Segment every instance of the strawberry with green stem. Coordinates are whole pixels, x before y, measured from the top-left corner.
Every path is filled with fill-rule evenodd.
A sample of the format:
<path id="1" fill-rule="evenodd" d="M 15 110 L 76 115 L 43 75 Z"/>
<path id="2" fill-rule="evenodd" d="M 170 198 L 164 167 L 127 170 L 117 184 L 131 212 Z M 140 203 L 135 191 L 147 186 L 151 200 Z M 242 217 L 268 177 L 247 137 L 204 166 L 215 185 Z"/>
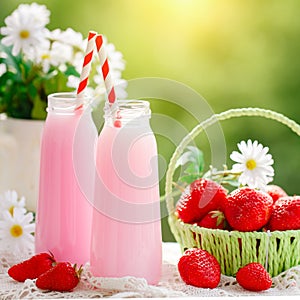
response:
<path id="1" fill-rule="evenodd" d="M 17 281 L 22 282 L 23 282 L 27 279 L 35 279 L 50 269 L 52 269 L 56 262 L 52 253 L 42 253 L 35 255 L 29 259 L 15 265 L 8 269 L 8 275 Z"/>
<path id="2" fill-rule="evenodd" d="M 201 227 L 213 229 L 224 229 L 226 228 L 226 224 L 225 217 L 223 212 L 219 210 L 214 210 L 216 211 L 211 211 L 206 215 L 198 222 L 196 224 Z"/>
<path id="3" fill-rule="evenodd" d="M 63 292 L 66 291 L 72 291 L 78 284 L 80 280 L 80 276 L 82 272 L 82 266 L 78 270 L 76 264 L 73 266 L 67 262 L 59 262 L 56 266 L 39 276 L 36 281 L 36 286 L 41 289 L 46 290 Z"/>
<path id="4" fill-rule="evenodd" d="M 220 209 L 225 201 L 227 192 L 222 186 L 215 182 L 204 178 L 200 178 L 191 183 L 187 190 L 183 193 L 176 206 L 176 211 L 180 219 L 184 222 L 189 223 L 193 223 L 198 221 L 202 219 L 205 215 L 211 211 Z"/>

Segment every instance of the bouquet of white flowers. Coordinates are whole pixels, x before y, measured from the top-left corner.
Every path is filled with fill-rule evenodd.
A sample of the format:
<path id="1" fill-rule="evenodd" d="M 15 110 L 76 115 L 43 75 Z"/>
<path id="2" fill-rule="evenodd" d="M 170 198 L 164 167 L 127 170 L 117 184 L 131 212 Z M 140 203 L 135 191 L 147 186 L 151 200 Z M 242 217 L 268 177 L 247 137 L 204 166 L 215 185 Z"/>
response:
<path id="1" fill-rule="evenodd" d="M 57 29 L 50 31 L 45 27 L 49 23 L 50 11 L 43 5 L 33 4 L 21 4 L 12 14 L 5 18 L 6 27 L 0 27 L 0 113 L 4 112 L 11 117 L 29 119 L 46 119 L 47 95 L 54 92 L 75 90 L 78 86 L 87 40 L 83 39 L 82 34 L 70 28 L 63 30 Z M 125 66 L 122 54 L 115 50 L 114 44 L 109 44 L 105 40 L 108 59 L 110 64 L 110 71 L 116 90 L 117 97 L 123 99 L 127 96 L 125 90 L 127 83 L 121 76 Z M 93 63 L 91 72 L 88 92 L 95 94 L 104 94 L 105 88 L 100 64 Z"/>

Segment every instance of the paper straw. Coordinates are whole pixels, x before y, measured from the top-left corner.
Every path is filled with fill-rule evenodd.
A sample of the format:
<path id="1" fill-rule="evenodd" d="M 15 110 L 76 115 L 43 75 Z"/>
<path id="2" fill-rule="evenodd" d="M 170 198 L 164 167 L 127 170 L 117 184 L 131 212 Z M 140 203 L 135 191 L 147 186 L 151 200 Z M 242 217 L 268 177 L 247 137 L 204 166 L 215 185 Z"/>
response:
<path id="1" fill-rule="evenodd" d="M 95 42 L 95 40 L 97 33 L 93 31 L 89 31 L 88 37 L 87 48 L 86 48 L 84 60 L 82 70 L 80 76 L 80 81 L 79 85 L 77 89 L 77 95 L 78 97 L 82 97 L 88 84 L 88 78 L 90 73 L 93 54 Z"/>
<path id="2" fill-rule="evenodd" d="M 103 44 L 103 37 L 101 34 L 97 34 L 96 39 L 96 43 L 97 51 L 101 66 L 102 70 L 102 73 L 106 90 L 109 103 L 111 105 L 116 101 L 116 97 L 113 83 L 110 71 L 107 55 L 105 48 Z"/>

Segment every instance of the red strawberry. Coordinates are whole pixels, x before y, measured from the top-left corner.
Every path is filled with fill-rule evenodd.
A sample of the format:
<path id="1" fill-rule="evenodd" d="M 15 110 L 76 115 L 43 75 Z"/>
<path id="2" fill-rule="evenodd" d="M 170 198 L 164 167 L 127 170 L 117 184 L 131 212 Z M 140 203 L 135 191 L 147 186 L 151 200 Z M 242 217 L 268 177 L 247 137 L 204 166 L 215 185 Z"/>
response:
<path id="1" fill-rule="evenodd" d="M 274 204 L 279 198 L 283 197 L 288 196 L 286 192 L 280 187 L 276 185 L 268 185 L 266 188 L 266 192 L 272 197 L 273 201 Z"/>
<path id="2" fill-rule="evenodd" d="M 188 223 L 192 223 L 196 222 L 205 216 L 210 211 L 219 209 L 223 204 L 225 200 L 226 196 L 226 190 L 222 186 L 215 182 L 207 179 L 201 178 L 191 183 L 188 189 L 188 192 L 183 194 L 179 200 L 176 207 L 177 212 L 180 219 L 184 222 Z"/>
<path id="3" fill-rule="evenodd" d="M 178 263 L 178 270 L 183 281 L 187 284 L 192 285 L 197 287 L 208 288 L 213 288 L 217 287 L 220 281 L 221 272 L 219 263 L 216 258 L 205 250 L 193 248 L 185 251 L 183 255 L 180 259 Z"/>
<path id="4" fill-rule="evenodd" d="M 214 211 L 211 211 L 206 215 L 198 222 L 196 224 L 199 226 L 207 228 L 216 229 L 224 229 L 225 227 L 225 218 L 224 213 L 218 210 Z"/>
<path id="5" fill-rule="evenodd" d="M 82 271 L 82 269 L 76 270 L 76 265 L 74 266 L 67 262 L 59 262 L 56 266 L 39 276 L 36 281 L 36 286 L 41 289 L 45 290 L 58 291 L 71 291 L 76 287 L 79 282 L 80 278 L 80 274 Z"/>
<path id="6" fill-rule="evenodd" d="M 244 288 L 251 291 L 261 291 L 266 290 L 270 288 L 272 284 L 272 280 L 270 275 L 269 274 L 261 264 L 256 262 L 252 262 L 243 267 L 239 269 L 236 275 L 236 279 L 239 284 Z"/>
<path id="7" fill-rule="evenodd" d="M 235 190 L 227 197 L 227 201 L 225 211 L 225 217 L 229 224 L 233 229 L 245 232 L 246 231 L 255 231 L 261 229 L 268 222 L 271 215 L 273 203 L 271 196 L 264 192 L 252 189 L 248 187 L 245 187 L 240 189 Z"/>
<path id="8" fill-rule="evenodd" d="M 277 230 L 296 230 L 300 229 L 300 196 L 286 196 L 288 197 L 283 197 L 276 201 L 273 207 L 273 212 L 272 212 L 270 220 L 268 224 L 268 228 L 272 231 Z"/>
<path id="9" fill-rule="evenodd" d="M 14 279 L 20 282 L 24 282 L 27 279 L 34 279 L 38 277 L 53 267 L 56 263 L 54 258 L 52 254 L 45 253 L 41 253 L 34 256 L 29 259 L 15 265 L 11 267 L 8 271 L 8 275 Z"/>

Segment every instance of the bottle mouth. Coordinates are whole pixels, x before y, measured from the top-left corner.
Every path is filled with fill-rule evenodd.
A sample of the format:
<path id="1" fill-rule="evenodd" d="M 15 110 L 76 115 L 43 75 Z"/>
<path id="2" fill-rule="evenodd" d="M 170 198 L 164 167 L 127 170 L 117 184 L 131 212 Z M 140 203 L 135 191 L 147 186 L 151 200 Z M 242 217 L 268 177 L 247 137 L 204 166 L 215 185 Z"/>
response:
<path id="1" fill-rule="evenodd" d="M 91 98 L 87 96 L 79 96 L 74 92 L 58 92 L 60 93 L 55 93 L 48 95 L 48 105 L 47 110 L 48 112 L 67 113 L 72 113 L 87 105 L 91 100 Z"/>
<path id="2" fill-rule="evenodd" d="M 127 120 L 128 121 L 140 118 L 150 118 L 151 114 L 151 112 L 150 105 L 148 101 L 140 100 L 119 100 L 111 106 L 107 105 L 106 105 L 104 109 L 105 115 L 105 119 L 113 118 L 114 119 L 122 119 L 123 121 Z"/>

